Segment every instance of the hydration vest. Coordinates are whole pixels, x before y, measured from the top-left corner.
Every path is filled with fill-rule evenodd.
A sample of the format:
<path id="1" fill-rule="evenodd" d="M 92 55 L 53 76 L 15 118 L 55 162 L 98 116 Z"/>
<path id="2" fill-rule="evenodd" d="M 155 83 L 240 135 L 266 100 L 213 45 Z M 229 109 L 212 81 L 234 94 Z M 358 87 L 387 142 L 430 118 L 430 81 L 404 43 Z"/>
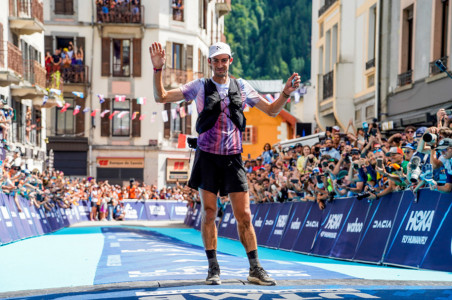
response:
<path id="1" fill-rule="evenodd" d="M 214 82 L 210 79 L 206 79 L 204 85 L 205 96 L 204 101 L 204 107 L 197 119 L 196 125 L 196 129 L 199 135 L 200 134 L 207 131 L 213 127 L 218 119 L 218 118 L 221 113 L 225 113 L 221 108 L 221 102 L 226 99 L 221 99 Z M 235 125 L 239 130 L 243 132 L 246 126 L 246 119 L 243 113 L 242 106 L 242 100 L 240 88 L 237 80 L 231 78 L 231 80 L 227 96 L 230 100 L 230 104 L 228 105 L 229 113 L 227 116 Z"/>

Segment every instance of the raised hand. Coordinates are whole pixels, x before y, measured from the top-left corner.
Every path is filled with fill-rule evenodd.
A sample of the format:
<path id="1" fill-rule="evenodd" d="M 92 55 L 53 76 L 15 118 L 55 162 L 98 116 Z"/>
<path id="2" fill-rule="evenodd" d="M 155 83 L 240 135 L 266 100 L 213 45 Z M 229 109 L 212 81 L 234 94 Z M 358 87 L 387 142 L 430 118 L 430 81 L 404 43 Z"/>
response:
<path id="1" fill-rule="evenodd" d="M 150 51 L 151 59 L 153 66 L 157 69 L 161 69 L 164 65 L 166 60 L 165 51 L 160 43 L 156 42 L 154 42 L 149 49 Z"/>

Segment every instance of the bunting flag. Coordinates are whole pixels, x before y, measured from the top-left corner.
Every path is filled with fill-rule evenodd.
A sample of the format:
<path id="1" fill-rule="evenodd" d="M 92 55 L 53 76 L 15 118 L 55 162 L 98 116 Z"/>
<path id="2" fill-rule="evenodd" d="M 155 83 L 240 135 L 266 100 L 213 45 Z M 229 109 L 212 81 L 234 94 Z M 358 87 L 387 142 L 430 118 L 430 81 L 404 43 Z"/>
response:
<path id="1" fill-rule="evenodd" d="M 84 94 L 81 92 L 77 92 L 73 91 L 72 94 L 79 98 L 83 98 L 82 99 L 84 98 Z"/>
<path id="2" fill-rule="evenodd" d="M 178 144 L 177 148 L 186 148 L 186 135 L 181 133 L 180 133 L 178 137 Z"/>
<path id="3" fill-rule="evenodd" d="M 297 103 L 300 101 L 300 94 L 298 93 L 294 93 L 294 102 Z"/>
<path id="4" fill-rule="evenodd" d="M 163 110 L 162 113 L 162 118 L 163 122 L 167 122 L 168 120 L 168 112 L 167 110 Z"/>
<path id="5" fill-rule="evenodd" d="M 129 112 L 128 111 L 125 111 L 121 112 L 116 116 L 121 119 L 122 118 L 127 114 L 129 114 Z"/>
<path id="6" fill-rule="evenodd" d="M 271 94 L 266 94 L 265 97 L 270 103 L 273 103 L 275 100 Z"/>
<path id="7" fill-rule="evenodd" d="M 81 106 L 80 105 L 76 105 L 75 109 L 74 107 L 73 115 L 75 115 L 79 113 L 80 112 Z"/>
<path id="8" fill-rule="evenodd" d="M 144 105 L 146 104 L 146 97 L 141 97 L 137 98 L 137 104 Z"/>
<path id="9" fill-rule="evenodd" d="M 132 120 L 136 119 L 136 118 L 139 113 L 140 112 L 134 112 L 132 116 Z"/>
<path id="10" fill-rule="evenodd" d="M 89 112 L 90 110 L 90 108 L 89 107 L 85 107 L 82 112 L 85 113 Z"/>
<path id="11" fill-rule="evenodd" d="M 113 119 L 114 116 L 120 113 L 119 111 L 115 111 L 111 113 L 109 117 L 110 120 Z"/>
<path id="12" fill-rule="evenodd" d="M 155 120 L 157 113 L 158 112 L 153 112 L 151 116 L 151 119 L 150 120 L 152 124 Z M 162 111 L 162 115 L 163 117 L 163 113 Z"/>
<path id="13" fill-rule="evenodd" d="M 103 111 L 100 116 L 101 116 L 102 119 L 106 114 L 110 112 L 111 111 L 107 109 Z"/>
<path id="14" fill-rule="evenodd" d="M 171 108 L 171 113 L 172 119 L 176 119 L 177 117 L 177 112 L 175 108 L 173 108 L 172 110 Z"/>
<path id="15" fill-rule="evenodd" d="M 63 107 L 61 108 L 60 112 L 62 113 L 66 111 L 70 106 L 72 104 L 68 103 L 65 103 Z"/>
<path id="16" fill-rule="evenodd" d="M 115 97 L 115 101 L 118 102 L 124 102 L 126 98 L 126 96 L 124 95 L 116 95 Z"/>
<path id="17" fill-rule="evenodd" d="M 62 106 L 63 108 L 63 103 L 59 100 L 56 100 L 57 106 L 61 108 Z"/>
<path id="18" fill-rule="evenodd" d="M 94 109 L 91 114 L 92 117 L 95 117 L 97 112 L 101 110 L 99 109 Z"/>
<path id="19" fill-rule="evenodd" d="M 97 96 L 101 105 L 103 103 L 105 102 L 104 95 L 101 94 L 97 94 Z"/>
<path id="20" fill-rule="evenodd" d="M 51 88 L 53 89 L 48 90 L 51 92 L 60 96 L 61 94 L 61 90 L 55 89 Z"/>
<path id="21" fill-rule="evenodd" d="M 145 116 L 145 114 L 142 114 L 139 119 L 140 121 L 143 120 L 144 120 Z"/>
<path id="22" fill-rule="evenodd" d="M 274 95 L 274 99 L 279 99 L 280 95 L 280 93 L 275 93 Z"/>
<path id="23" fill-rule="evenodd" d="M 298 92 L 300 95 L 301 96 L 305 95 L 307 92 L 307 86 L 301 86 L 298 90 Z"/>
<path id="24" fill-rule="evenodd" d="M 181 107 L 179 113 L 181 118 L 184 118 L 186 115 L 185 108 L 183 107 Z"/>
<path id="25" fill-rule="evenodd" d="M 188 114 L 191 115 L 192 113 L 193 107 L 191 103 L 189 106 L 188 104 Z"/>
<path id="26" fill-rule="evenodd" d="M 42 106 L 43 105 L 45 105 L 48 100 L 48 96 L 46 95 L 44 95 L 43 100 Z"/>

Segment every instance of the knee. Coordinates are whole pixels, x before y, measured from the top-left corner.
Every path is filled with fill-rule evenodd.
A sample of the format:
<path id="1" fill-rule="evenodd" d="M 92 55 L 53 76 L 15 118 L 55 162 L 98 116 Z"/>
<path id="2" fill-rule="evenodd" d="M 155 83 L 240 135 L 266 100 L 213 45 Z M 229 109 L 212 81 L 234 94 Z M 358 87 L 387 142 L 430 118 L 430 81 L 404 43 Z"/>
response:
<path id="1" fill-rule="evenodd" d="M 251 217 L 251 212 L 249 211 L 250 210 L 239 213 L 238 212 L 235 216 L 236 219 L 238 224 L 241 226 L 250 227 L 251 225 L 252 218 Z"/>
<path id="2" fill-rule="evenodd" d="M 203 212 L 203 218 L 205 223 L 213 223 L 215 221 L 216 215 L 216 210 L 212 208 L 205 208 Z"/>

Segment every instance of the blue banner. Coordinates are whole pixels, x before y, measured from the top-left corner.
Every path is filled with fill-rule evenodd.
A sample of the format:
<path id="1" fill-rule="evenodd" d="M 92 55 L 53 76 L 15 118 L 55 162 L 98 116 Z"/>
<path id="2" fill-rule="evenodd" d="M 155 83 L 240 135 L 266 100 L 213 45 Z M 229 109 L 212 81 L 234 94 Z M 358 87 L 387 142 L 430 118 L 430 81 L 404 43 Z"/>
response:
<path id="1" fill-rule="evenodd" d="M 18 239 L 18 237 L 15 231 L 11 217 L 8 209 L 3 199 L 0 194 L 0 243 L 8 243 L 17 239 Z"/>
<path id="2" fill-rule="evenodd" d="M 32 218 L 36 229 L 37 235 L 42 235 L 46 233 L 41 222 L 41 219 L 39 213 L 34 205 L 33 205 L 29 207 L 30 211 L 31 217 Z"/>
<path id="3" fill-rule="evenodd" d="M 52 232 L 52 228 L 48 219 L 47 218 L 45 211 L 45 209 L 42 205 L 37 211 L 37 212 L 39 215 L 40 222 L 42 227 L 44 231 L 44 233 L 47 233 Z"/>
<path id="4" fill-rule="evenodd" d="M 39 234 L 34 223 L 34 219 L 32 218 L 30 210 L 33 206 L 30 201 L 20 196 L 19 195 L 18 200 L 21 206 L 22 210 L 23 217 L 25 217 L 25 220 L 28 224 L 30 231 L 30 236 L 35 236 Z"/>
<path id="5" fill-rule="evenodd" d="M 230 232 L 229 231 L 228 229 L 230 224 L 229 222 L 232 215 L 233 215 L 232 210 L 232 206 L 230 205 L 226 205 L 224 211 L 223 216 L 220 223 L 218 227 L 218 236 L 225 237 L 229 237 L 226 235 Z"/>
<path id="6" fill-rule="evenodd" d="M 282 204 L 277 217 L 276 221 L 276 225 L 275 225 L 267 242 L 266 243 L 267 246 L 273 248 L 278 248 L 284 233 L 287 225 L 289 222 L 289 218 L 290 216 L 293 203 L 292 202 L 289 202 Z"/>
<path id="7" fill-rule="evenodd" d="M 143 202 L 132 200 L 126 200 L 124 201 L 123 201 L 125 212 L 125 220 L 142 220 L 143 215 L 145 220 L 146 218 L 145 206 Z"/>
<path id="8" fill-rule="evenodd" d="M 419 268 L 429 246 L 431 244 L 433 237 L 443 221 L 444 217 L 450 206 L 450 201 L 439 201 L 439 193 L 428 190 L 420 190 L 419 201 L 410 205 L 409 209 L 405 212 L 402 220 L 396 228 L 394 225 L 394 231 L 391 238 L 391 241 L 384 259 L 384 263 L 408 266 Z M 411 196 L 409 200 L 413 200 Z"/>
<path id="9" fill-rule="evenodd" d="M 19 216 L 16 204 L 14 203 L 14 199 L 8 195 L 2 194 L 1 195 L 1 196 L 8 209 L 15 229 L 17 234 L 17 238 L 14 240 L 22 239 L 28 237 L 26 229 L 24 229 L 24 225 L 19 217 Z"/>
<path id="10" fill-rule="evenodd" d="M 256 204 L 257 208 L 256 212 L 254 216 L 253 224 L 256 235 L 256 237 L 260 235 L 259 234 L 261 230 L 263 227 L 267 214 L 269 210 L 270 206 L 269 204 Z"/>
<path id="11" fill-rule="evenodd" d="M 79 202 L 78 210 L 79 216 L 79 220 L 82 221 L 89 221 L 90 219 L 91 203 L 91 201 L 88 201 L 84 200 Z"/>
<path id="12" fill-rule="evenodd" d="M 173 203 L 170 207 L 170 220 L 184 220 L 185 217 L 188 211 L 188 206 L 187 208 L 188 203 L 184 201 L 182 202 L 177 202 Z"/>
<path id="13" fill-rule="evenodd" d="M 139 217 L 140 220 L 170 220 L 170 208 L 172 204 L 163 202 L 155 201 L 147 201 L 144 203 L 138 203 L 145 206 L 145 213 L 142 213 Z M 126 216 L 127 218 L 127 213 Z"/>
<path id="14" fill-rule="evenodd" d="M 227 222 L 227 226 L 223 229 L 224 234 L 224 238 L 225 237 L 237 240 L 239 239 L 238 234 L 236 221 L 235 217 L 233 213 L 232 204 L 231 206 L 230 203 L 226 206 L 225 210 L 224 217 L 223 215 L 224 222 Z"/>
<path id="15" fill-rule="evenodd" d="M 327 203 L 331 208 L 328 217 L 323 220 L 321 227 L 318 233 L 311 253 L 322 256 L 329 256 L 332 249 L 338 237 L 343 230 L 345 224 L 348 219 L 352 207 L 354 202 L 349 199 L 337 199 L 332 203 Z"/>
<path id="16" fill-rule="evenodd" d="M 309 212 L 316 203 L 310 202 L 295 202 L 292 206 L 291 216 L 288 224 L 283 234 L 279 247 L 281 249 L 292 250 L 300 232 L 303 227 Z"/>
<path id="17" fill-rule="evenodd" d="M 267 204 L 261 204 L 267 206 L 268 206 L 268 211 L 266 216 L 262 227 L 258 235 L 257 234 L 257 239 L 258 245 L 265 246 L 267 245 L 267 242 L 276 225 L 276 220 L 283 205 L 279 203 L 271 203 Z"/>

